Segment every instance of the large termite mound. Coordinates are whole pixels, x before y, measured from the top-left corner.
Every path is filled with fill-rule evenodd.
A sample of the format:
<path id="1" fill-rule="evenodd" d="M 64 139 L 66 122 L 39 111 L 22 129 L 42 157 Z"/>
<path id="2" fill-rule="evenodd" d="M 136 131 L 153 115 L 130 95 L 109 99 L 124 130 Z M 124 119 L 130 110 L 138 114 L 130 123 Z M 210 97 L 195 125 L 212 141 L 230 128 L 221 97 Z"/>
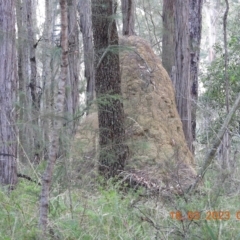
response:
<path id="1" fill-rule="evenodd" d="M 195 171 L 193 167 L 193 157 L 187 146 L 182 128 L 182 124 L 176 108 L 173 85 L 167 73 L 163 67 L 160 60 L 155 54 L 147 42 L 139 37 L 133 36 L 120 39 L 120 54 L 121 68 L 122 90 L 125 114 L 126 134 L 127 142 L 129 147 L 130 155 L 126 165 L 126 172 L 133 172 L 140 176 L 156 183 L 163 183 L 168 187 L 186 190 L 194 180 L 195 176 Z M 96 113 L 92 113 L 85 119 L 81 125 L 78 137 L 78 144 L 80 143 L 84 152 L 85 160 L 93 167 L 92 159 L 95 159 L 95 167 L 97 163 L 98 142 L 97 137 L 98 122 Z"/>

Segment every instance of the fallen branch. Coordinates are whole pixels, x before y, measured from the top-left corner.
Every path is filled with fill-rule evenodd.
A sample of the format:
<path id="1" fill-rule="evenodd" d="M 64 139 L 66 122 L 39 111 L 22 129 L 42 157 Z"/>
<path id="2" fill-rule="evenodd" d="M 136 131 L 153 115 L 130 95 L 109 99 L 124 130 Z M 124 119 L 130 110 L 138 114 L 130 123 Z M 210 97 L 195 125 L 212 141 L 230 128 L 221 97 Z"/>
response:
<path id="1" fill-rule="evenodd" d="M 217 149 L 219 146 L 223 138 L 224 134 L 227 129 L 228 126 L 232 119 L 234 114 L 239 107 L 240 103 L 240 92 L 236 100 L 235 101 L 233 106 L 230 111 L 227 115 L 225 120 L 215 139 L 212 143 L 211 146 L 210 150 L 207 153 L 205 157 L 204 164 L 200 171 L 199 172 L 197 178 L 195 182 L 191 187 L 188 193 L 189 193 L 193 192 L 196 188 L 198 184 L 203 178 L 208 168 L 212 162 L 215 156 Z"/>
<path id="2" fill-rule="evenodd" d="M 19 173 L 18 172 L 17 177 L 27 179 L 27 180 L 35 183 L 40 186 L 41 186 L 41 183 L 37 182 L 38 181 L 34 180 L 30 177 L 24 174 Z"/>

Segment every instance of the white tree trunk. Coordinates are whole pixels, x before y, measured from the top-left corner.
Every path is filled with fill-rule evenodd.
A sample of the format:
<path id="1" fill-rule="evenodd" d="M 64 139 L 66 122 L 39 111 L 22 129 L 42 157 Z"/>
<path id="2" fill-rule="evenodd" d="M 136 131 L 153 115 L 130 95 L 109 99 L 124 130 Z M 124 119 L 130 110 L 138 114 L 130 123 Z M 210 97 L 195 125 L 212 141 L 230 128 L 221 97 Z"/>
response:
<path id="1" fill-rule="evenodd" d="M 206 41 L 208 44 L 208 58 L 209 62 L 212 62 L 215 58 L 215 53 L 214 46 L 216 43 L 216 28 L 218 21 L 218 10 L 217 12 L 218 6 L 218 1 L 215 0 L 215 1 L 210 0 L 205 2 L 204 8 L 208 30 L 207 41 Z"/>

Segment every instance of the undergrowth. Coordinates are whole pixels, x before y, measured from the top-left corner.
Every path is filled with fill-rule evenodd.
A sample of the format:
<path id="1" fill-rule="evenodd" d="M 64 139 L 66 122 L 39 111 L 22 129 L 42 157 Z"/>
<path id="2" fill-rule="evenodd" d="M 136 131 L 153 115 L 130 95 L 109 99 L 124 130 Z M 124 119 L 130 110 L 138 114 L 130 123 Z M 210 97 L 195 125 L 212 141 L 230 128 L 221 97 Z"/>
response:
<path id="1" fill-rule="evenodd" d="M 191 240 L 200 239 L 206 240 L 213 239 L 240 239 L 239 227 L 240 219 L 239 197 L 237 192 L 226 193 L 222 183 L 218 186 L 214 176 L 214 171 L 210 170 L 206 175 L 206 179 L 201 189 L 201 191 L 192 196 L 173 196 L 165 199 L 158 196 L 144 196 L 143 191 L 120 191 L 113 183 L 109 183 L 105 187 L 95 182 L 95 188 L 89 191 L 87 187 L 67 189 L 61 189 L 54 186 L 51 194 L 49 210 L 49 239 L 60 239 L 73 240 L 77 239 L 86 240 L 107 240 L 105 239 L 113 240 L 170 239 L 187 239 Z M 25 180 L 20 180 L 16 189 L 9 194 L 9 193 L 2 188 L 0 192 L 0 240 L 27 239 L 38 239 L 39 232 L 38 227 L 38 206 L 40 190 L 41 187 Z M 198 219 L 189 219 L 191 213 L 200 214 Z M 229 212 L 230 218 L 226 219 Z"/>

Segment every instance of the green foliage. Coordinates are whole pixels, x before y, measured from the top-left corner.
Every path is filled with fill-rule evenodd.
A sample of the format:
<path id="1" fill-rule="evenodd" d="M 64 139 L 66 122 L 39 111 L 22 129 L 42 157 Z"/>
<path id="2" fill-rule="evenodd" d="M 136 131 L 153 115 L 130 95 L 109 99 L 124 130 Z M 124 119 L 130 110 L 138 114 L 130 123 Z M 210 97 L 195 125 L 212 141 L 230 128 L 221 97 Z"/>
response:
<path id="1" fill-rule="evenodd" d="M 200 140 L 202 143 L 206 143 L 206 139 L 214 136 L 217 130 L 221 125 L 226 115 L 226 84 L 224 67 L 224 57 L 225 51 L 223 47 L 223 42 L 219 41 L 215 46 L 215 59 L 207 68 L 201 79 L 204 88 L 204 92 L 199 98 L 199 105 L 202 106 L 202 114 L 207 122 L 207 127 L 202 131 L 200 131 Z M 234 8 L 232 6 L 228 18 L 228 41 L 227 45 L 228 51 L 228 69 L 227 73 L 229 85 L 229 106 L 231 107 L 235 100 L 237 95 L 240 91 L 240 59 L 239 55 L 240 45 L 239 24 L 237 24 L 239 17 L 239 6 Z M 231 124 L 230 129 L 230 136 L 239 135 L 239 111 L 237 111 Z"/>
<path id="2" fill-rule="evenodd" d="M 0 232 L 0 240 L 15 239 L 36 239 L 37 235 L 39 232 L 37 223 L 38 213 L 38 193 L 40 188 L 34 184 L 26 184 L 22 182 L 18 184 L 18 188 L 9 195 L 4 191 L 0 191 L 0 227 L 1 231 Z"/>
<path id="3" fill-rule="evenodd" d="M 130 240 L 135 239 L 143 240 L 158 239 L 167 239 L 171 240 L 180 239 L 201 239 L 205 240 L 212 239 L 238 239 L 239 220 L 235 216 L 239 209 L 238 193 L 227 197 L 222 188 L 221 183 L 217 183 L 214 179 L 217 179 L 217 173 L 212 170 L 207 173 L 205 184 L 202 188 L 201 192 L 193 196 L 186 196 L 182 197 L 172 196 L 168 199 L 159 199 L 159 196 L 143 197 L 141 191 L 137 192 L 132 191 L 126 192 L 121 192 L 116 184 L 110 181 L 103 187 L 97 184 L 95 191 L 89 191 L 88 186 L 72 189 L 71 195 L 67 189 L 60 192 L 55 191 L 51 193 L 50 199 L 49 218 L 49 224 L 50 228 L 49 239 L 64 239 L 73 240 L 78 239 L 82 240 L 105 239 L 113 240 L 118 239 Z M 22 180 L 14 191 L 9 194 L 2 189 L 0 192 L 0 230 L 1 228 L 0 240 L 16 239 L 21 240 L 30 239 L 39 239 L 38 220 L 39 216 L 38 211 L 38 203 L 40 191 L 40 187 L 35 184 Z M 207 213 L 214 211 L 228 211 L 232 214 L 229 220 L 206 220 Z M 201 218 L 198 220 L 187 220 L 187 214 L 192 211 L 197 211 L 201 212 Z M 181 221 L 175 218 L 170 218 L 170 212 L 175 212 L 180 211 L 185 219 Z"/>

